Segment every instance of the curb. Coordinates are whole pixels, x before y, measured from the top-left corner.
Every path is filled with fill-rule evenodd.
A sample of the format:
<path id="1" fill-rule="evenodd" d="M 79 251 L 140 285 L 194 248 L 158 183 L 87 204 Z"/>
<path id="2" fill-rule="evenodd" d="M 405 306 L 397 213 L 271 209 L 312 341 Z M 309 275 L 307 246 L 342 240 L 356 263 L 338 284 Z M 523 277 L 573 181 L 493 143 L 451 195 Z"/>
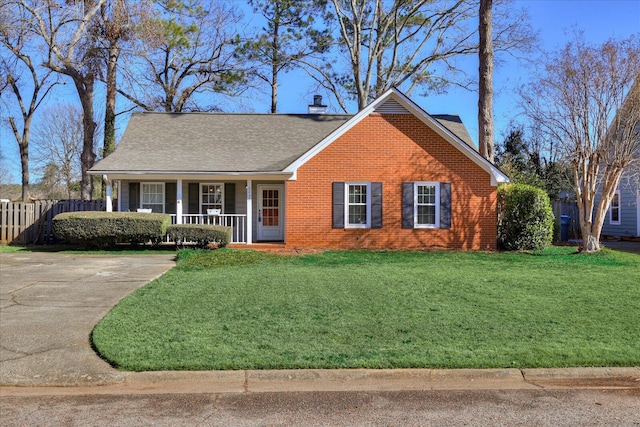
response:
<path id="1" fill-rule="evenodd" d="M 175 371 L 124 373 L 124 381 L 109 385 L 49 386 L 0 386 L 0 396 L 54 395 L 163 394 L 260 393 L 295 392 L 356 392 L 454 390 L 530 390 L 553 389 L 640 389 L 640 367 L 615 368 L 501 369 L 379 369 L 297 370 L 196 371 Z"/>

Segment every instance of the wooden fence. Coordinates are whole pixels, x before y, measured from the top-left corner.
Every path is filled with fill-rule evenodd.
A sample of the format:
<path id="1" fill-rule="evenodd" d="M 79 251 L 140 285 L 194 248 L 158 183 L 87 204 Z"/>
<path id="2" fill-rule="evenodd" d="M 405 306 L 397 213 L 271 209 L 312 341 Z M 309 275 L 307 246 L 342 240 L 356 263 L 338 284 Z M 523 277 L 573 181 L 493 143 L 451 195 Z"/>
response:
<path id="1" fill-rule="evenodd" d="M 560 219 L 561 215 L 566 215 L 571 217 L 568 233 L 570 240 L 581 238 L 581 233 L 578 216 L 579 214 L 577 203 L 576 201 L 554 200 L 552 204 L 555 220 L 558 230 L 560 229 Z"/>
<path id="2" fill-rule="evenodd" d="M 81 200 L 44 200 L 32 202 L 12 202 L 0 204 L 0 243 L 5 244 L 11 243 L 24 245 L 33 244 L 47 244 L 54 240 L 52 232 L 52 220 L 57 214 L 65 212 L 90 211 L 106 211 L 106 204 L 104 200 L 85 201 Z"/>

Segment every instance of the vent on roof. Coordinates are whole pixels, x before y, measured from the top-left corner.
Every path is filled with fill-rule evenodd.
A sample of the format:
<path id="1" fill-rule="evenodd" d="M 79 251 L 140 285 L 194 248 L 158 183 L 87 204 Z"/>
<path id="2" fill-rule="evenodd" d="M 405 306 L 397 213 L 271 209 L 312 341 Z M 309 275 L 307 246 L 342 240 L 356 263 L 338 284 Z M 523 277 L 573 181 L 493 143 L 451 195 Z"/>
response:
<path id="1" fill-rule="evenodd" d="M 399 102 L 393 99 L 389 99 L 380 105 L 375 108 L 375 112 L 382 114 L 410 114 Z"/>
<path id="2" fill-rule="evenodd" d="M 312 104 L 308 106 L 308 114 L 326 114 L 327 110 L 327 105 L 323 105 L 322 102 L 322 96 L 320 95 L 314 95 L 314 99 Z"/>

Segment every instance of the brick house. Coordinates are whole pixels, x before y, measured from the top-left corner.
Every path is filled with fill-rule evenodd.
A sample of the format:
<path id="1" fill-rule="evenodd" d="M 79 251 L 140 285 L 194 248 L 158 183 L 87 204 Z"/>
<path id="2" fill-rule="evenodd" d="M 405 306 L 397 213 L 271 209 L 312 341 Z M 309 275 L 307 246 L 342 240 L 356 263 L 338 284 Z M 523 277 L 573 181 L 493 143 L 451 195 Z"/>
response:
<path id="1" fill-rule="evenodd" d="M 232 226 L 235 243 L 281 242 L 290 247 L 313 248 L 426 248 L 494 249 L 496 245 L 496 185 L 509 179 L 474 149 L 468 133 L 457 116 L 430 116 L 398 90 L 391 89 L 356 115 L 324 115 L 322 103 L 317 98 L 307 114 L 142 113 L 133 114 L 121 141 L 114 153 L 94 166 L 90 173 L 103 176 L 107 183 L 109 197 L 113 183 L 117 186 L 117 209 L 122 212 L 143 209 L 173 214 L 174 223 L 208 223 Z"/>

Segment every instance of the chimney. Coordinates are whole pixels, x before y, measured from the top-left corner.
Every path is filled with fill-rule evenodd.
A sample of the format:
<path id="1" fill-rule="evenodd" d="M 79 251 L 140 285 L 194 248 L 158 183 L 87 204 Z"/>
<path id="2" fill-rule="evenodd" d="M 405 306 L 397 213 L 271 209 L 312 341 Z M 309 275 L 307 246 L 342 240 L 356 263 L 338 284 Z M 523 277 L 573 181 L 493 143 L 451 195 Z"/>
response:
<path id="1" fill-rule="evenodd" d="M 322 104 L 322 96 L 320 95 L 314 95 L 313 100 L 313 104 L 308 106 L 308 114 L 326 114 L 327 112 L 327 106 Z"/>

